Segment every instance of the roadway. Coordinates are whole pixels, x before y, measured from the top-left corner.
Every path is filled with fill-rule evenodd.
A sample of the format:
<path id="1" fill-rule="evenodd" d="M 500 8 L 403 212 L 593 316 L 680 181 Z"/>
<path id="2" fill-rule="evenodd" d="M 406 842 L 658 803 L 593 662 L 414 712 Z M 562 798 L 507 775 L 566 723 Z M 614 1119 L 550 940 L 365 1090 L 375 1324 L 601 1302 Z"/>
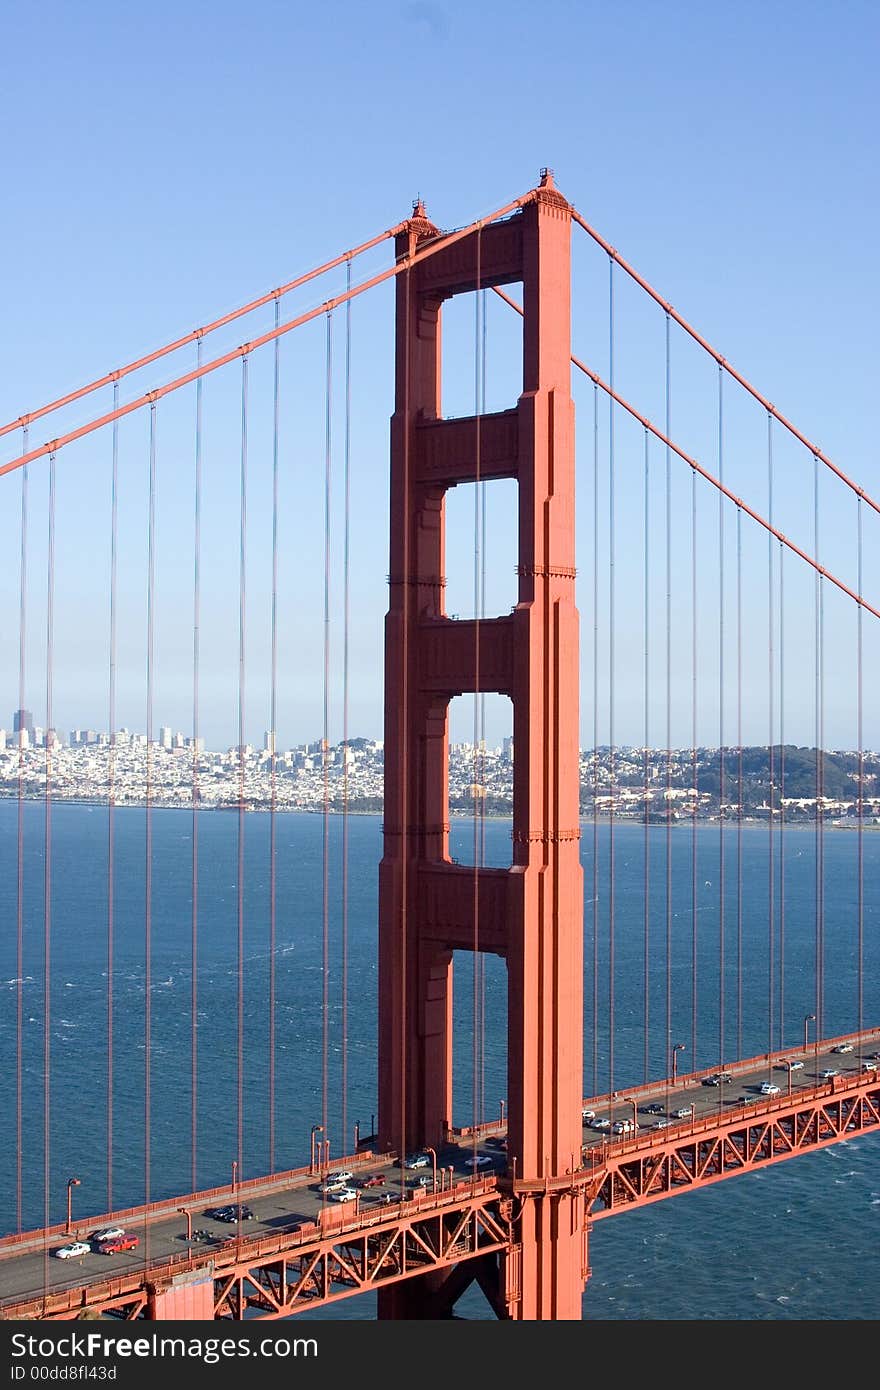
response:
<path id="1" fill-rule="evenodd" d="M 238 1238 L 285 1233 L 317 1221 L 322 1210 L 337 1205 L 321 1190 L 318 1176 L 301 1172 L 284 1182 L 274 1178 L 239 1184 L 237 1199 L 252 1210 L 254 1219 L 230 1224 L 207 1215 L 206 1210 L 233 1200 L 232 1188 L 177 1211 L 170 1201 L 164 1213 L 118 1222 L 140 1239 L 136 1250 L 104 1256 L 93 1247 L 89 1253 L 63 1261 L 54 1252 L 75 1239 L 88 1240 L 95 1230 L 112 1223 L 109 1217 L 74 1224 L 70 1237 L 53 1232 L 47 1240 L 38 1231 L 12 1248 L 0 1241 L 0 1303 L 15 1302 L 53 1291 L 98 1282 L 191 1252 L 197 1265 Z M 631 1145 L 634 1132 L 614 1133 L 614 1125 L 627 1121 L 637 1123 L 636 1139 L 662 1131 L 671 1139 L 697 1121 L 734 1115 L 753 1103 L 779 1101 L 819 1087 L 826 1093 L 835 1080 L 822 1074 L 830 1069 L 843 1079 L 862 1072 L 864 1059 L 880 1064 L 880 1030 L 852 1042 L 852 1051 L 835 1051 L 842 1040 L 731 1065 L 727 1070 L 730 1081 L 716 1086 L 704 1084 L 713 1072 L 683 1076 L 584 1101 L 583 1154 L 624 1142 Z M 396 1204 L 437 1183 L 438 1190 L 474 1176 L 508 1175 L 504 1125 L 483 1125 L 478 1135 L 460 1134 L 436 1152 L 422 1169 L 401 1168 L 390 1156 L 360 1155 L 339 1165 L 352 1173 L 358 1199 L 349 1205 L 355 1212 L 393 1215 Z M 384 1177 L 381 1186 L 362 1187 L 363 1180 L 376 1173 Z M 761 1086 L 768 1082 L 781 1088 L 775 1097 L 762 1092 Z M 206 1232 L 206 1239 L 187 1239 L 188 1232 Z M 480 1155 L 480 1167 L 471 1166 L 475 1152 Z M 789 1069 L 788 1061 L 803 1064 Z"/>

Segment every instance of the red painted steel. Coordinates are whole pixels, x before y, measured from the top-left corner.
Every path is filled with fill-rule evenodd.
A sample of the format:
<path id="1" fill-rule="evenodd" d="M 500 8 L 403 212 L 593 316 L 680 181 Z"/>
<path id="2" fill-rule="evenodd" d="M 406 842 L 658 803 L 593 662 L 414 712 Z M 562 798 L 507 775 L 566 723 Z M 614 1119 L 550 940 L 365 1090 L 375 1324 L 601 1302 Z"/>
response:
<path id="1" fill-rule="evenodd" d="M 520 1178 L 537 1179 L 569 1172 L 582 1140 L 578 1120 L 582 1071 L 583 890 L 578 841 L 578 617 L 574 602 L 574 424 L 570 385 L 570 207 L 547 175 L 518 215 L 475 228 L 454 246 L 435 241 L 430 260 L 419 264 L 419 246 L 437 233 L 420 209 L 397 241 L 397 257 L 411 266 L 397 281 L 396 405 L 391 430 L 390 606 L 386 621 L 384 857 L 380 868 L 379 1143 L 402 1151 L 439 1143 L 450 1125 L 452 1086 L 452 949 L 492 949 L 506 958 L 509 982 L 508 1083 L 509 1155 Z M 505 692 L 513 701 L 514 741 L 513 865 L 509 871 L 459 870 L 450 862 L 448 840 L 448 704 L 451 697 L 476 690 Z M 519 599 L 511 619 L 480 620 L 481 635 L 494 656 L 482 663 L 473 625 L 455 624 L 444 612 L 444 497 L 449 485 L 480 479 L 483 448 L 494 461 L 492 476 L 515 476 L 519 485 Z M 523 390 L 514 413 L 443 424 L 440 394 L 441 304 L 453 295 L 512 280 L 524 283 Z M 580 1319 L 584 1263 L 581 1196 L 576 1192 L 535 1196 L 524 1202 L 518 1216 L 516 1292 L 509 1314 L 515 1319 Z M 443 1288 L 421 1282 L 380 1296 L 380 1317 L 430 1317 Z M 500 912 L 491 912 L 486 941 L 482 938 L 480 906 L 500 893 Z M 504 1267 L 498 1271 L 497 1307 L 512 1277 Z M 432 908 L 429 914 L 422 889 L 429 880 Z"/>

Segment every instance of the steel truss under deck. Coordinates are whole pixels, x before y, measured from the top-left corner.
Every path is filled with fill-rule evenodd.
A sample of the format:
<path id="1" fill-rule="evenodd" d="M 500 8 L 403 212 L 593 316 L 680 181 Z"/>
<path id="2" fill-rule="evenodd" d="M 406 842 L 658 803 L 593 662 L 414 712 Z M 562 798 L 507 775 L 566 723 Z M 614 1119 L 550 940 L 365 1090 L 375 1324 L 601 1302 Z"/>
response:
<path id="1" fill-rule="evenodd" d="M 711 1119 L 656 1143 L 647 1152 L 643 1143 L 628 1144 L 627 1151 L 607 1152 L 589 1187 L 588 1206 L 591 1221 L 650 1203 L 816 1149 L 880 1129 L 880 1087 L 876 1079 L 868 1090 L 863 1084 L 852 1091 L 807 1099 L 779 1098 L 759 1115 L 734 1116 L 721 1123 Z"/>

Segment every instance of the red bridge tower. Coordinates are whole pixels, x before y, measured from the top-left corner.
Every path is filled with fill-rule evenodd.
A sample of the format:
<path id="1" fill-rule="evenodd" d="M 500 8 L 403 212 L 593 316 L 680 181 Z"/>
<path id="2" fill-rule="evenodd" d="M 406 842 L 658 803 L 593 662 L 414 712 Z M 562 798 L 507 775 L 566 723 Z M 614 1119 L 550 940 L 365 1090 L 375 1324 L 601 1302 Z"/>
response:
<path id="1" fill-rule="evenodd" d="M 578 618 L 574 597 L 574 416 L 570 385 L 570 208 L 547 171 L 513 216 L 477 228 L 419 260 L 418 251 L 440 235 L 419 205 L 395 244 L 398 258 L 416 256 L 416 262 L 396 277 L 396 407 L 391 428 L 390 602 L 386 621 L 384 855 L 380 870 L 379 1055 L 379 1142 L 400 1152 L 442 1144 L 452 1121 L 452 951 L 491 951 L 506 959 L 508 976 L 508 1181 L 513 1194 L 514 1245 L 498 1264 L 468 1261 L 447 1273 L 403 1281 L 379 1293 L 379 1318 L 444 1318 L 469 1280 L 476 1276 L 500 1317 L 579 1321 L 586 1262 L 583 1198 L 566 1185 L 565 1174 L 580 1163 L 583 1080 L 583 886 L 579 855 Z M 512 699 L 514 744 L 513 863 L 508 871 L 460 866 L 450 860 L 448 813 L 448 707 L 451 697 L 472 691 L 504 693 Z M 440 392 L 441 305 L 454 295 L 513 282 L 523 282 L 523 391 L 514 409 L 467 419 L 442 419 Z M 512 614 L 472 621 L 451 620 L 444 611 L 444 516 L 446 491 L 456 484 L 513 477 L 518 483 L 518 602 Z"/>

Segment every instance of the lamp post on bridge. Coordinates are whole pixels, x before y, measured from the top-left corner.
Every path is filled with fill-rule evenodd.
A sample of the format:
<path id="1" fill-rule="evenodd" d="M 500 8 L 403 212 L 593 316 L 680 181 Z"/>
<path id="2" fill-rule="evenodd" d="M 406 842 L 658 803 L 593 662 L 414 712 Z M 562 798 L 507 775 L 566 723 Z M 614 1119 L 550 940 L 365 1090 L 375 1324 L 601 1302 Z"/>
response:
<path id="1" fill-rule="evenodd" d="M 67 1203 L 66 1226 L 66 1234 L 70 1235 L 72 1232 L 72 1188 L 81 1184 L 81 1180 L 75 1177 L 73 1177 L 67 1180 Z"/>
<path id="2" fill-rule="evenodd" d="M 808 1026 L 811 1021 L 816 1022 L 816 1014 L 807 1014 L 804 1018 L 804 1051 L 806 1051 L 808 1047 Z"/>
<path id="3" fill-rule="evenodd" d="M 682 1043 L 676 1043 L 673 1048 L 672 1053 L 672 1081 L 673 1087 L 676 1083 L 677 1077 L 677 1053 L 686 1049 L 686 1044 Z"/>
<path id="4" fill-rule="evenodd" d="M 816 1015 L 812 1013 L 804 1016 L 804 1053 L 808 1048 L 808 1038 L 809 1022 L 816 1022 Z M 818 1081 L 818 1029 L 814 1029 L 814 1082 Z"/>
<path id="5" fill-rule="evenodd" d="M 186 1239 L 189 1243 L 192 1238 L 192 1213 L 190 1209 L 183 1207 L 177 1209 L 178 1212 L 185 1215 L 187 1224 L 186 1235 Z"/>
<path id="6" fill-rule="evenodd" d="M 316 1172 L 316 1136 L 323 1131 L 323 1125 L 319 1124 L 313 1124 L 311 1128 L 310 1145 L 310 1173 Z"/>
<path id="7" fill-rule="evenodd" d="M 432 1191 L 436 1196 L 437 1188 L 437 1157 L 435 1149 L 429 1146 L 425 1146 L 425 1152 L 431 1155 L 432 1163 Z"/>

